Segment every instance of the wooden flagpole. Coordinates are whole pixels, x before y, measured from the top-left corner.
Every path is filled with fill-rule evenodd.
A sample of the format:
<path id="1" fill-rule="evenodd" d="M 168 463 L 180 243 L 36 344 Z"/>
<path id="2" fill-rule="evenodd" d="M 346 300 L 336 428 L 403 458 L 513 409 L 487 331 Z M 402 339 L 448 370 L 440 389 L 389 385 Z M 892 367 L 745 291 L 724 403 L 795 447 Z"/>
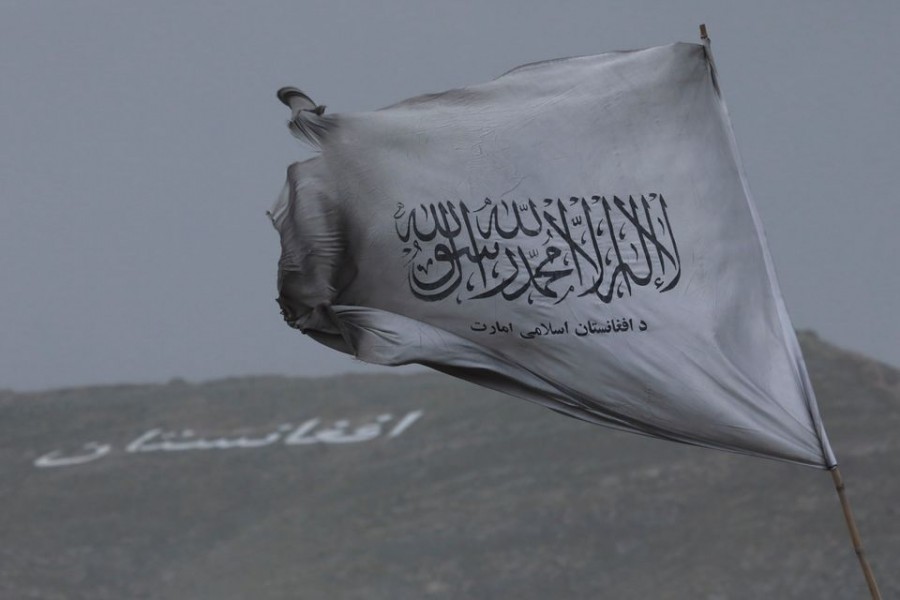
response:
<path id="1" fill-rule="evenodd" d="M 873 600 L 881 600 L 881 595 L 876 581 L 863 549 L 861 538 L 852 513 L 850 505 L 845 493 L 845 486 L 839 469 L 835 464 L 830 470 L 840 501 L 844 515 L 849 531 L 854 550 L 857 556 Z"/>
<path id="2" fill-rule="evenodd" d="M 854 550 L 858 558 L 867 584 L 873 600 L 882 600 L 880 592 L 872 570 L 864 552 L 860 535 L 853 516 L 850 505 L 845 493 L 845 487 L 838 467 L 835 465 L 829 469 L 831 473 L 839 498 L 850 535 Z M 710 62 L 713 58 L 709 53 L 711 44 L 706 25 L 700 24 L 700 37 L 707 50 Z"/>

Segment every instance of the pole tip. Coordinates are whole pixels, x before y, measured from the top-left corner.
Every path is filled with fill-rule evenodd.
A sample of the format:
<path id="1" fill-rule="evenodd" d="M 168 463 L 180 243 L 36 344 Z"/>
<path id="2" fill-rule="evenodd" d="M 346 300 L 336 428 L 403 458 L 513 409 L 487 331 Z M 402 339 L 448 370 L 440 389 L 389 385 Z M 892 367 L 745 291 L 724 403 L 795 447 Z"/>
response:
<path id="1" fill-rule="evenodd" d="M 700 31 L 700 36 L 701 40 L 705 41 L 709 39 L 707 30 L 706 25 L 705 23 L 701 23 L 699 27 Z"/>

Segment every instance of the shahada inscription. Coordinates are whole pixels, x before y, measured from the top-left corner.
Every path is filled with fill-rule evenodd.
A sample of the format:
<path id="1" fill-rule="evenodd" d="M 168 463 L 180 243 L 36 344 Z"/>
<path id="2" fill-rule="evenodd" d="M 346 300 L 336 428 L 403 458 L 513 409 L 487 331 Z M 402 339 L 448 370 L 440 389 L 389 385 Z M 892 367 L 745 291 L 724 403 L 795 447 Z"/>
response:
<path id="1" fill-rule="evenodd" d="M 668 214 L 668 207 L 662 195 L 653 193 L 624 200 L 617 196 L 546 198 L 542 201 L 517 202 L 487 198 L 474 210 L 462 201 L 445 201 L 408 207 L 400 203 L 394 215 L 396 231 L 407 261 L 409 289 L 417 299 L 432 302 L 455 296 L 457 302 L 497 297 L 512 301 L 524 297 L 531 305 L 538 297 L 557 304 L 570 296 L 595 297 L 604 303 L 633 294 L 634 288 L 645 287 L 663 292 L 673 289 L 681 278 L 681 261 Z"/>

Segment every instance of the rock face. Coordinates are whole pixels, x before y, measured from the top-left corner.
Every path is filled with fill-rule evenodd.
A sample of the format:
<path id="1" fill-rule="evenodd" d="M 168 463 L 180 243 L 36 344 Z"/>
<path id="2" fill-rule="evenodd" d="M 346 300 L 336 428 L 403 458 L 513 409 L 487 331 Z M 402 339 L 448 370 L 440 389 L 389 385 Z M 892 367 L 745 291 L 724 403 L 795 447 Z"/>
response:
<path id="1" fill-rule="evenodd" d="M 866 592 L 829 476 L 823 471 L 677 445 L 598 428 L 437 374 L 304 379 L 261 377 L 204 383 L 86 388 L 34 394 L 0 393 L 0 597 L 27 599 L 457 599 L 653 599 L 865 598 Z M 885 598 L 900 597 L 900 507 L 900 372 L 829 345 L 812 334 L 800 334 L 804 351 L 871 561 Z"/>

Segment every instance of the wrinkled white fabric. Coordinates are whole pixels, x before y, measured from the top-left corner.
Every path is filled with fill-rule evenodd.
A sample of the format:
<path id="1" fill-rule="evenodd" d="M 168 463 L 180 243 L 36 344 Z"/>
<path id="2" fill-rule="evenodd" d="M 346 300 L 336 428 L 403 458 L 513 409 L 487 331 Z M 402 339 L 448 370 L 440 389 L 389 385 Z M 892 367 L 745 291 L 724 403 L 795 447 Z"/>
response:
<path id="1" fill-rule="evenodd" d="M 532 401 L 577 418 L 664 439 L 823 467 L 835 464 L 739 162 L 731 128 L 706 47 L 681 43 L 646 50 L 558 60 L 522 66 L 491 82 L 412 99 L 369 113 L 324 115 L 308 109 L 295 112 L 291 129 L 320 148 L 319 156 L 290 166 L 286 186 L 271 214 L 284 248 L 279 264 L 279 302 L 288 323 L 326 345 L 372 363 L 391 365 L 418 363 Z"/>

